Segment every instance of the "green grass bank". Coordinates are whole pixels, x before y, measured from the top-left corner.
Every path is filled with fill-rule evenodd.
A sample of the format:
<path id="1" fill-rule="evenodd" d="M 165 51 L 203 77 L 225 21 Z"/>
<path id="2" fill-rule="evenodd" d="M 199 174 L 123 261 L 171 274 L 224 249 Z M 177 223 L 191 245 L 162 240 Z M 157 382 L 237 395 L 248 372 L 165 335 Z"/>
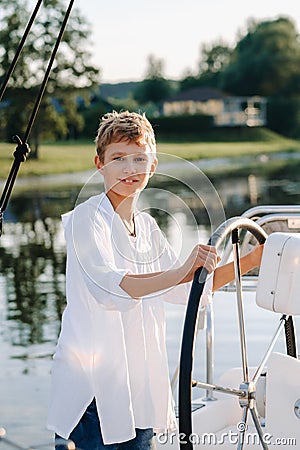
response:
<path id="1" fill-rule="evenodd" d="M 300 152 L 300 142 L 282 137 L 266 129 L 249 129 L 249 133 L 244 133 L 239 140 L 237 134 L 219 135 L 212 133 L 201 138 L 194 136 L 160 139 L 157 144 L 157 149 L 160 161 L 164 161 L 169 154 L 190 160 L 197 160 L 205 158 L 239 158 L 243 156 L 253 156 L 253 160 L 259 155 L 266 155 L 277 152 Z M 31 176 L 39 176 L 62 173 L 72 173 L 93 169 L 93 160 L 95 153 L 95 146 L 91 138 L 91 141 L 72 141 L 41 144 L 39 151 L 39 160 L 28 158 L 21 166 L 18 177 Z M 13 161 L 13 153 L 16 145 L 2 142 L 0 146 L 0 179 L 6 179 Z M 214 137 L 218 139 L 213 141 Z"/>

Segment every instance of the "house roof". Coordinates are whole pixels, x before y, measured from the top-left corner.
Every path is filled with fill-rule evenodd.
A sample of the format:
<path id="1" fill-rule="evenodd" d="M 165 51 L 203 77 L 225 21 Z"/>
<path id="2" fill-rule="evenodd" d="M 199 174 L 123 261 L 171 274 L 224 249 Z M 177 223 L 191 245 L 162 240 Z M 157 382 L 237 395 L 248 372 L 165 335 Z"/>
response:
<path id="1" fill-rule="evenodd" d="M 165 101 L 169 102 L 186 101 L 192 100 L 193 101 L 205 101 L 213 99 L 222 99 L 229 96 L 227 94 L 218 89 L 213 88 L 209 87 L 198 87 L 194 88 L 190 88 L 176 95 L 165 100 Z"/>

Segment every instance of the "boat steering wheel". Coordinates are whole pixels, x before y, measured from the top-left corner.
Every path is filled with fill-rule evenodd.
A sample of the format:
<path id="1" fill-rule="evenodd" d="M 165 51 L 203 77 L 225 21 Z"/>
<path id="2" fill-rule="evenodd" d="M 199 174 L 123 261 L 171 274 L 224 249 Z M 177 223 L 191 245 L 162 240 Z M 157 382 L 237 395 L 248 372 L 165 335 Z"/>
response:
<path id="1" fill-rule="evenodd" d="M 193 355 L 196 336 L 197 319 L 206 278 L 208 273 L 205 268 L 198 269 L 195 273 L 191 289 L 186 313 L 182 340 L 179 370 L 179 430 L 180 436 L 185 436 L 184 440 L 180 442 L 180 450 L 193 450 L 193 445 L 187 437 L 192 436 L 192 392 L 192 387 L 197 386 L 212 390 L 220 391 L 238 396 L 240 404 L 243 409 L 243 423 L 247 423 L 248 412 L 250 412 L 258 434 L 262 448 L 268 449 L 263 437 L 263 432 L 260 424 L 255 402 L 256 384 L 261 374 L 271 349 L 264 359 L 251 380 L 249 379 L 243 308 L 241 277 L 239 262 L 239 230 L 247 230 L 255 237 L 259 244 L 263 244 L 268 236 L 263 229 L 251 219 L 240 217 L 235 217 L 224 222 L 214 233 L 209 240 L 208 244 L 218 248 L 231 233 L 235 272 L 236 291 L 242 360 L 243 381 L 238 389 L 231 389 L 205 383 L 197 382 L 192 380 Z M 292 317 L 282 316 L 282 322 L 285 327 L 287 346 L 287 353 L 295 357 L 296 348 Z M 246 429 L 241 431 L 239 437 L 238 449 L 242 449 Z"/>

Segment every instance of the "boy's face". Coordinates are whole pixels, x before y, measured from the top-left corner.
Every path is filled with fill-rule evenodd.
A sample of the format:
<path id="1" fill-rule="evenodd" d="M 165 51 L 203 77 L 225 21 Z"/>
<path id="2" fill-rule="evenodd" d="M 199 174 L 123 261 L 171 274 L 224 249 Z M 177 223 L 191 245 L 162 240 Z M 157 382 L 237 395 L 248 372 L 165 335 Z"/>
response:
<path id="1" fill-rule="evenodd" d="M 106 148 L 104 154 L 104 160 L 102 163 L 96 154 L 95 161 L 96 166 L 104 177 L 106 191 L 113 191 L 113 193 L 123 197 L 131 196 L 138 192 L 142 191 L 146 186 L 150 177 L 153 175 L 157 165 L 157 160 L 147 145 L 143 146 L 139 146 L 135 143 L 120 142 L 109 144 Z"/>

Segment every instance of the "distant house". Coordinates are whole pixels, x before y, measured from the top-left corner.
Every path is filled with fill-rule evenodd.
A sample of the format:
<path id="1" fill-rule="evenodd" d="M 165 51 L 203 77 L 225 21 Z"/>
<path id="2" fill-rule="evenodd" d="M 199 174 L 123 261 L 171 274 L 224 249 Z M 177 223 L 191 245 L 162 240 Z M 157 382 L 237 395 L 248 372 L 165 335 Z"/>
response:
<path id="1" fill-rule="evenodd" d="M 266 100 L 264 97 L 254 96 L 248 97 L 244 96 L 238 97 L 229 95 L 217 89 L 206 87 L 200 87 L 198 88 L 192 88 L 182 92 L 164 101 L 162 105 L 162 113 L 166 116 L 203 113 L 213 117 L 215 126 L 264 126 L 266 123 Z"/>

